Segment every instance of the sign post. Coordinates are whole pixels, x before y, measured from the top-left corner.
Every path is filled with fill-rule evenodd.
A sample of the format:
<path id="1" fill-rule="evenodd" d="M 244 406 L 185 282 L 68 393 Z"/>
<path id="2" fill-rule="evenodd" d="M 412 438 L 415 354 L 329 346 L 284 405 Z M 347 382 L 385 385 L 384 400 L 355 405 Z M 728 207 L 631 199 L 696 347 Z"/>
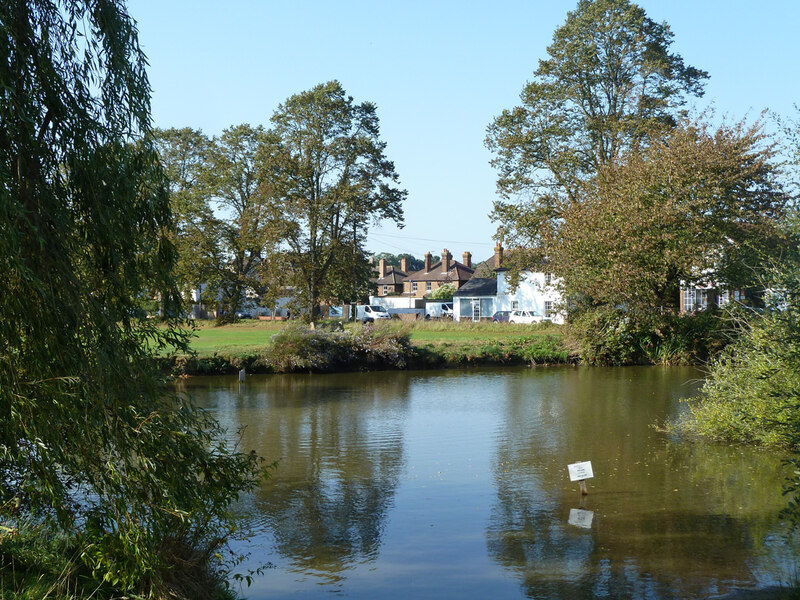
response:
<path id="1" fill-rule="evenodd" d="M 570 478 L 570 481 L 578 481 L 580 486 L 581 495 L 588 495 L 588 491 L 586 485 L 585 480 L 589 478 L 593 478 L 593 473 L 592 466 L 590 461 L 585 461 L 568 465 L 568 469 Z"/>

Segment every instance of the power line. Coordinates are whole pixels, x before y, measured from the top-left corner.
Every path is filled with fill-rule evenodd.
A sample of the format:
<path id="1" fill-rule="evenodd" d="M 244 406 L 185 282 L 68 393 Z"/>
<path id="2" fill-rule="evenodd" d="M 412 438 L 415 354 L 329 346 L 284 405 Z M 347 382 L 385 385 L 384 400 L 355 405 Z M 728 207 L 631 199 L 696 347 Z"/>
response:
<path id="1" fill-rule="evenodd" d="M 490 242 L 459 241 L 455 240 L 435 239 L 408 236 L 404 236 L 391 234 L 370 232 L 369 235 L 377 237 L 388 237 L 409 240 L 437 242 L 452 244 L 474 245 L 494 247 L 494 243 Z"/>

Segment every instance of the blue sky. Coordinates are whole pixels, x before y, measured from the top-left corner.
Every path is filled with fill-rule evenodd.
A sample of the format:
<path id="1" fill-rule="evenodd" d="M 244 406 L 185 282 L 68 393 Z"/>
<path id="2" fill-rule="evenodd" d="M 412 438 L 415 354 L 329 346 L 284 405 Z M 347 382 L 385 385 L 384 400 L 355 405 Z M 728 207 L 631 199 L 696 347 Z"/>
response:
<path id="1" fill-rule="evenodd" d="M 488 217 L 495 194 L 495 174 L 489 163 L 491 155 L 483 146 L 486 127 L 495 115 L 517 103 L 521 89 L 545 54 L 554 32 L 578 0 L 417 1 L 378 2 L 285 0 L 277 1 L 180 1 L 130 0 L 128 9 L 139 25 L 139 37 L 150 64 L 154 124 L 160 127 L 193 127 L 215 136 L 228 126 L 244 123 L 268 125 L 274 108 L 291 95 L 336 78 L 356 101 L 376 102 L 387 152 L 409 193 L 404 229 L 385 224 L 371 231 L 368 247 L 372 252 L 409 252 L 420 257 L 427 249 L 438 255 L 446 247 L 458 258 L 467 250 L 479 261 L 491 256 L 495 226 Z M 697 109 L 713 104 L 718 114 L 737 120 L 747 117 L 753 120 L 766 108 L 790 116 L 800 99 L 800 35 L 800 3 L 788 0 L 747 1 L 743 0 L 646 0 L 639 3 L 653 20 L 668 22 L 675 36 L 673 50 L 682 55 L 686 63 L 708 71 L 711 77 Z"/>

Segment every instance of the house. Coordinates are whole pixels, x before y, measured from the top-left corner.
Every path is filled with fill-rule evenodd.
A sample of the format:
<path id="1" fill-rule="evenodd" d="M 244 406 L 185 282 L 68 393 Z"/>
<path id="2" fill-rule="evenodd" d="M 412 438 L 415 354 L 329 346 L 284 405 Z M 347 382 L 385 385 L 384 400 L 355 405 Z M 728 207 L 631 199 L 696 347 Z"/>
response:
<path id="1" fill-rule="evenodd" d="M 483 318 L 491 318 L 494 313 L 497 300 L 497 278 L 480 278 L 474 277 L 454 293 L 453 300 L 454 320 L 458 321 L 463 319 L 477 321 Z"/>
<path id="2" fill-rule="evenodd" d="M 375 282 L 378 297 L 383 297 L 393 295 L 402 294 L 404 290 L 404 282 L 408 278 L 409 268 L 408 258 L 402 258 L 400 268 L 392 266 L 387 267 L 385 259 L 379 259 L 377 278 Z"/>
<path id="3" fill-rule="evenodd" d="M 556 323 L 564 323 L 565 315 L 557 309 L 561 302 L 561 295 L 557 288 L 557 280 L 549 273 L 542 271 L 527 271 L 522 273 L 516 290 L 512 291 L 508 282 L 508 270 L 503 267 L 503 248 L 499 243 L 495 248 L 495 255 L 476 266 L 476 270 L 480 275 L 494 274 L 494 277 L 475 277 L 454 293 L 454 320 L 469 319 L 473 320 L 490 319 L 495 312 L 505 310 L 528 310 L 542 320 L 549 320 Z"/>
<path id="4" fill-rule="evenodd" d="M 424 259 L 424 268 L 407 276 L 404 284 L 403 295 L 421 298 L 429 294 L 445 284 L 453 284 L 457 290 L 471 279 L 474 273 L 471 262 L 471 253 L 464 251 L 463 262 L 454 261 L 450 252 L 445 248 L 442 253 L 442 257 L 439 262 L 432 264 L 431 252 L 426 253 Z"/>
<path id="5" fill-rule="evenodd" d="M 679 303 L 681 313 L 702 311 L 712 307 L 722 308 L 731 302 L 741 303 L 745 301 L 745 292 L 742 290 L 731 290 L 721 289 L 712 284 L 706 284 L 688 285 L 684 282 L 681 283 Z"/>

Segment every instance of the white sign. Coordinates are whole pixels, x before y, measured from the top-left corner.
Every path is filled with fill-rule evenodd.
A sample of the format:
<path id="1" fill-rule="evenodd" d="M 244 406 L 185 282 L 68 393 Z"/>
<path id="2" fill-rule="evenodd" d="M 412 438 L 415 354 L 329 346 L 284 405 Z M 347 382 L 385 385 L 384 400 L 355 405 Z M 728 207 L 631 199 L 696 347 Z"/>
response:
<path id="1" fill-rule="evenodd" d="M 568 465 L 568 469 L 570 478 L 570 481 L 576 481 L 593 478 L 593 473 L 592 466 L 590 461 L 586 461 Z"/>
<path id="2" fill-rule="evenodd" d="M 570 511 L 568 522 L 571 525 L 587 529 L 591 528 L 593 517 L 593 512 L 588 510 L 577 508 L 572 508 Z"/>

